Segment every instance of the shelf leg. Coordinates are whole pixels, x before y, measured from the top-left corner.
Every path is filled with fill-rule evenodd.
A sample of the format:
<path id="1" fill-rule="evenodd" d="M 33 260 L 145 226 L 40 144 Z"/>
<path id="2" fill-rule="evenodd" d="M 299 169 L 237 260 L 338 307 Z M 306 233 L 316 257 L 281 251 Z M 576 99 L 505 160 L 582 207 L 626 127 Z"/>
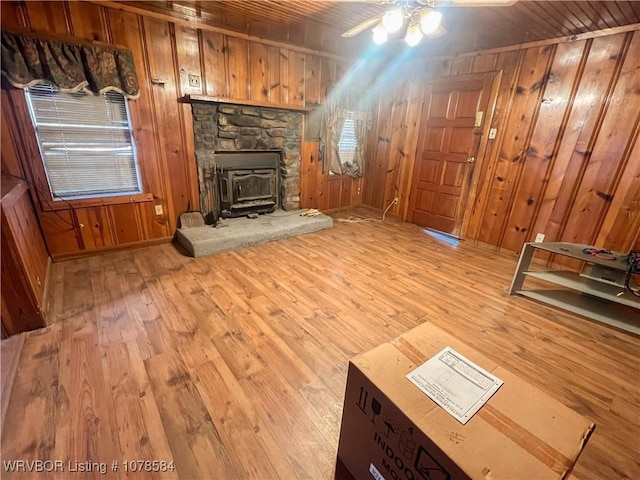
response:
<path id="1" fill-rule="evenodd" d="M 524 272 L 528 270 L 535 249 L 531 243 L 524 243 L 519 259 L 509 291 L 509 295 L 513 295 L 517 293 L 517 291 L 521 290 L 524 282 L 525 277 Z"/>

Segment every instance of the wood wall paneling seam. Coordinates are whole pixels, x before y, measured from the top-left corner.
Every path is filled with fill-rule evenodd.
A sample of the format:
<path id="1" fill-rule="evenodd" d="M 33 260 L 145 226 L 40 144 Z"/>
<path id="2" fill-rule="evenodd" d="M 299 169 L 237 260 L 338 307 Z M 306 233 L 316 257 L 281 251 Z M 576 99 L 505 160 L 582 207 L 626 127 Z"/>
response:
<path id="1" fill-rule="evenodd" d="M 623 64 L 633 36 L 633 32 L 629 32 L 625 35 L 625 39 L 620 53 L 618 56 L 615 68 L 605 93 L 603 101 L 597 115 L 594 128 L 585 151 L 579 174 L 579 178 L 583 178 L 591 157 L 594 145 L 598 139 L 599 133 L 602 127 L 602 124 L 609 107 L 610 101 L 622 70 Z M 565 212 L 557 238 L 561 240 L 564 236 L 566 227 L 579 191 L 580 182 L 576 182 L 573 189 L 568 206 Z"/>
<path id="2" fill-rule="evenodd" d="M 190 112 L 184 112 L 180 105 L 175 105 L 179 112 L 177 116 L 180 133 L 181 151 L 183 155 L 183 162 L 184 178 L 187 179 L 187 191 L 188 205 L 194 206 L 195 199 L 198 198 L 198 194 L 194 190 L 198 184 L 197 173 L 195 176 L 192 170 L 195 170 L 195 157 L 190 159 L 188 155 L 189 149 L 185 143 L 194 144 L 193 131 L 189 139 L 186 134 L 187 129 L 185 125 L 186 120 L 184 116 L 190 114 Z M 173 63 L 174 80 L 176 87 L 182 91 L 182 87 L 180 75 L 180 64 L 178 56 L 177 35 L 176 37 L 175 26 L 170 24 L 170 30 L 171 48 Z M 179 215 L 186 212 L 187 209 L 177 212 L 170 210 L 169 218 L 170 222 Z M 198 72 L 200 79 L 200 83 L 201 89 L 203 84 L 201 72 Z M 198 49 L 198 60 L 202 54 L 200 49 Z M 187 71 L 187 81 L 189 81 L 188 77 L 189 73 Z M 172 201 L 172 207 L 175 207 Z"/>
<path id="3" fill-rule="evenodd" d="M 632 132 L 621 156 L 621 160 L 618 164 L 609 192 L 607 194 L 609 198 L 613 198 L 622 177 L 628 164 L 636 142 L 640 134 L 640 111 L 638 111 Z M 594 245 L 610 206 L 611 208 L 611 202 L 607 202 L 601 212 L 596 222 L 598 228 L 594 230 L 589 243 Z M 625 54 L 625 58 L 620 60 L 622 64 L 627 57 Z M 638 39 L 640 38 L 640 34 L 636 34 Z M 640 97 L 636 91 L 636 95 L 640 98 Z"/>
<path id="4" fill-rule="evenodd" d="M 538 230 L 533 228 L 536 223 L 542 204 L 542 200 L 545 196 L 552 171 L 556 164 L 557 155 L 563 139 L 573 107 L 579 87 L 581 82 L 593 41 L 593 39 L 587 39 L 583 50 L 582 55 L 571 89 L 567 103 L 553 147 L 550 162 L 542 182 L 539 194 L 537 198 L 539 199 L 535 206 L 533 214 L 528 224 L 528 241 L 533 241 L 534 236 Z"/>
<path id="5" fill-rule="evenodd" d="M 522 173 L 524 169 L 528 155 L 528 148 L 538 117 L 541 104 L 540 100 L 543 96 L 548 83 L 549 74 L 557 48 L 557 44 L 547 48 L 551 48 L 551 52 L 548 57 L 542 78 L 539 80 L 542 84 L 539 89 L 538 95 L 534 110 L 531 116 L 531 120 L 527 128 L 525 139 L 523 145 L 527 147 L 519 154 L 521 159 L 516 177 L 516 181 L 514 187 L 511 191 L 505 216 L 506 221 L 503 223 L 503 227 L 499 235 L 498 246 L 501 247 L 508 224 L 508 219 L 513 208 L 513 202 L 522 180 Z"/>
<path id="6" fill-rule="evenodd" d="M 165 156 L 160 141 L 159 129 L 157 115 L 158 110 L 152 82 L 153 75 L 152 74 L 149 54 L 148 37 L 145 18 L 138 15 L 140 33 L 144 59 L 144 63 L 146 70 L 148 82 L 147 86 L 149 93 L 149 101 L 151 105 L 151 111 L 152 129 L 157 162 L 160 173 L 161 194 L 164 205 L 168 203 L 170 196 L 169 187 L 167 183 L 166 165 L 163 159 Z"/>

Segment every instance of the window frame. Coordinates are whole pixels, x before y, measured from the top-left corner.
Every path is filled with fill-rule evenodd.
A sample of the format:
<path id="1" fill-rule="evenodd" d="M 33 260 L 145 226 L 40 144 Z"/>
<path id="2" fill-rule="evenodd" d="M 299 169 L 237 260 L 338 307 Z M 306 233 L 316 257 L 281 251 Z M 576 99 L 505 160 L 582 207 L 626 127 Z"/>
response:
<path id="1" fill-rule="evenodd" d="M 353 150 L 347 150 L 350 152 L 352 151 L 351 160 L 352 161 L 348 163 L 353 163 L 357 151 L 359 147 L 357 138 L 355 134 L 355 112 L 349 110 L 345 119 L 343 125 L 338 144 L 338 154 L 340 157 L 340 145 L 342 142 L 346 127 L 349 123 L 352 127 L 353 137 L 353 143 L 354 147 Z M 344 162 L 339 158 L 341 164 Z"/>
<path id="2" fill-rule="evenodd" d="M 352 178 L 354 178 L 347 174 L 342 174 L 334 173 L 331 169 L 331 163 L 329 160 L 327 171 L 327 176 L 328 180 L 338 180 Z M 355 121 L 353 117 L 356 113 L 352 110 L 348 110 L 347 117 L 352 117 L 351 119 L 354 123 L 354 139 L 355 137 Z M 345 119 L 345 125 L 344 123 L 339 137 L 338 145 L 342 139 L 342 136 L 346 122 L 347 119 Z M 356 140 L 356 146 L 354 150 L 354 158 L 359 145 L 357 145 L 357 137 Z M 329 149 L 331 155 L 333 155 L 333 150 Z M 331 138 L 328 138 L 328 141 L 331 142 Z M 330 137 L 330 134 L 327 136 Z M 340 161 L 340 159 L 337 160 Z"/>
<path id="3" fill-rule="evenodd" d="M 114 92 L 122 96 L 127 123 L 132 155 L 134 164 L 135 180 L 137 190 L 110 192 L 96 192 L 78 195 L 65 196 L 55 195 L 50 182 L 38 128 L 28 88 L 24 88 L 23 93 L 24 105 L 29 122 L 33 130 L 33 139 L 37 147 L 38 160 L 31 163 L 37 192 L 36 193 L 41 202 L 42 210 L 61 210 L 76 207 L 120 204 L 127 203 L 148 202 L 153 201 L 153 194 L 145 193 L 142 164 L 138 152 L 136 141 L 133 117 L 128 98 L 119 92 Z M 93 95 L 89 91 L 86 95 Z M 47 86 L 56 87 L 46 84 Z"/>

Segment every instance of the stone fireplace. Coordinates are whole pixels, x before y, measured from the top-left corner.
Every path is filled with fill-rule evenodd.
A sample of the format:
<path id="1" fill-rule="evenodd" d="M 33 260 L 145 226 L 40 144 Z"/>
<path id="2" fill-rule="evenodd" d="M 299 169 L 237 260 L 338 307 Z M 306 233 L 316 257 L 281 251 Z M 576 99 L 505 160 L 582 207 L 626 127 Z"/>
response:
<path id="1" fill-rule="evenodd" d="M 219 163 L 234 152 L 247 154 L 246 167 L 248 172 L 252 168 L 251 161 L 252 151 L 257 157 L 266 152 L 277 153 L 279 164 L 275 170 L 278 177 L 275 183 L 278 188 L 276 204 L 286 210 L 296 209 L 300 207 L 300 153 L 302 134 L 302 112 L 263 107 L 247 106 L 207 102 L 193 102 L 192 107 L 194 124 L 195 150 L 199 177 L 200 209 L 208 223 L 214 223 L 222 211 L 221 203 L 220 173 L 225 170 Z M 235 163 L 238 169 L 242 168 L 242 160 Z"/>

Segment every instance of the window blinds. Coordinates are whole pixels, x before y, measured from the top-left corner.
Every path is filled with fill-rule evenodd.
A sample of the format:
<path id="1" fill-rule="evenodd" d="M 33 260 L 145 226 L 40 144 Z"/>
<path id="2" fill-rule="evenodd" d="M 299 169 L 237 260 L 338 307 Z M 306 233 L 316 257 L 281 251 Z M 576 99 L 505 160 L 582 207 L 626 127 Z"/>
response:
<path id="1" fill-rule="evenodd" d="M 338 150 L 340 161 L 343 165 L 349 164 L 353 164 L 355 153 L 357 146 L 357 140 L 355 134 L 355 130 L 354 113 L 350 110 L 347 114 L 342 130 L 340 140 L 338 146 Z"/>
<path id="2" fill-rule="evenodd" d="M 63 93 L 48 85 L 36 85 L 25 90 L 53 198 L 74 198 L 105 195 L 141 193 L 138 170 L 126 103 L 123 95 L 116 92 L 108 92 L 96 96 L 82 92 L 74 93 Z"/>

